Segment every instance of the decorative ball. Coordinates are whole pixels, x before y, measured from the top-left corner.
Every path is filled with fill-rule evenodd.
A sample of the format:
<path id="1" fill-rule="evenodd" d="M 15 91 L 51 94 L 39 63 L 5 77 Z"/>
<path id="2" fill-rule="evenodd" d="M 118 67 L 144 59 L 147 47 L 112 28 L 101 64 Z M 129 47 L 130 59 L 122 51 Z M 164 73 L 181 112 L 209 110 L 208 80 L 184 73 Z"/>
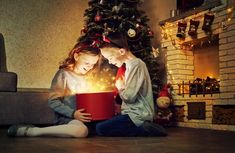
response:
<path id="1" fill-rule="evenodd" d="M 153 31 L 151 30 L 148 31 L 148 36 L 151 37 L 154 35 Z"/>
<path id="2" fill-rule="evenodd" d="M 132 38 L 136 36 L 136 31 L 135 30 L 130 28 L 127 32 L 128 36 Z"/>
<path id="3" fill-rule="evenodd" d="M 96 23 L 97 22 L 101 20 L 101 16 L 100 15 L 96 15 L 95 18 Z"/>
<path id="4" fill-rule="evenodd" d="M 136 27 L 137 28 L 141 27 L 140 26 L 137 22 Z"/>

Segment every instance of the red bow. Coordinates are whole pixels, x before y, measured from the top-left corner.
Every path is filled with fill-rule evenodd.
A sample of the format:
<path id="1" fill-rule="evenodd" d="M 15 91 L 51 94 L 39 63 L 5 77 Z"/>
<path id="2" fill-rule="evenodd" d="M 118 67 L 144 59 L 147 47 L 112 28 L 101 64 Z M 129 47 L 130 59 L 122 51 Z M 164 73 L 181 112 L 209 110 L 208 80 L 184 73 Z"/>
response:
<path id="1" fill-rule="evenodd" d="M 116 76 L 115 81 L 119 79 L 120 78 L 124 77 L 126 69 L 125 65 L 123 64 L 118 70 Z M 116 87 L 114 90 L 114 94 L 116 97 L 118 93 L 118 89 Z"/>
<path id="2" fill-rule="evenodd" d="M 109 38 L 105 36 L 107 35 L 103 35 L 102 37 L 104 42 L 110 43 L 112 42 L 108 39 Z"/>

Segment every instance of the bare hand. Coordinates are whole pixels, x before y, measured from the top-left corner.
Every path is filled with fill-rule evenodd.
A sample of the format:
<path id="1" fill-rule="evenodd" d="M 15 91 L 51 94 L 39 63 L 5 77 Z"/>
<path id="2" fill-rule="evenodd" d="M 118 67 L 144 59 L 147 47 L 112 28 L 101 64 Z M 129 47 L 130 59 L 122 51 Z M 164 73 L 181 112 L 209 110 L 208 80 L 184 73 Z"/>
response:
<path id="1" fill-rule="evenodd" d="M 77 110 L 76 110 L 74 114 L 74 118 L 83 122 L 91 122 L 91 118 L 92 120 L 91 115 L 90 113 L 84 113 L 85 109 L 79 109 Z"/>
<path id="2" fill-rule="evenodd" d="M 122 90 L 125 89 L 125 81 L 124 77 L 122 77 L 117 80 L 116 81 L 115 85 L 118 90 Z"/>

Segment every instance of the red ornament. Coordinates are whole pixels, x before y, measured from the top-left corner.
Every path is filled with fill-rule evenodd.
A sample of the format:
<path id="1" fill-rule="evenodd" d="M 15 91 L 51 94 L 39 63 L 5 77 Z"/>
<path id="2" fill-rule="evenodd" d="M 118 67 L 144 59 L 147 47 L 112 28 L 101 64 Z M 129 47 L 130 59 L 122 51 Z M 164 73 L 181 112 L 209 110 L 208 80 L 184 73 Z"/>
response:
<path id="1" fill-rule="evenodd" d="M 121 78 L 124 77 L 126 69 L 126 67 L 127 66 L 123 65 L 119 68 L 118 69 L 115 80 L 116 81 Z M 118 93 L 118 89 L 116 87 L 114 90 L 114 94 L 116 97 Z"/>
<path id="2" fill-rule="evenodd" d="M 95 17 L 95 21 L 97 22 L 101 21 L 102 18 L 99 11 L 98 11 Z"/>
<path id="3" fill-rule="evenodd" d="M 106 34 L 103 34 L 102 37 L 104 42 L 111 43 L 109 39 L 107 38 Z"/>
<path id="4" fill-rule="evenodd" d="M 153 31 L 149 29 L 148 31 L 148 35 L 149 37 L 153 37 L 154 33 Z"/>

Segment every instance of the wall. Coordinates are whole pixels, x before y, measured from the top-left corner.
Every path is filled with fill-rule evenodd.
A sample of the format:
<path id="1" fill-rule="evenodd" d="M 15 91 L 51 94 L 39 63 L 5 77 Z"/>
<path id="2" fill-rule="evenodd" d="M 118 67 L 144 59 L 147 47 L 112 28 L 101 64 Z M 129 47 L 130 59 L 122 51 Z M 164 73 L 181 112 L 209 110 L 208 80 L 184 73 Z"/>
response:
<path id="1" fill-rule="evenodd" d="M 145 1 L 142 6 L 142 7 L 146 14 L 150 19 L 149 24 L 152 30 L 154 31 L 155 35 L 154 40 L 153 38 L 153 43 L 155 46 L 159 45 L 161 37 L 161 30 L 159 25 L 159 21 L 169 18 L 170 18 L 170 10 L 175 9 L 176 9 L 176 0 L 168 0 L 164 1 L 158 0 L 145 0 Z"/>
<path id="2" fill-rule="evenodd" d="M 68 52 L 73 46 L 80 34 L 80 30 L 83 26 L 83 13 L 87 6 L 87 1 L 81 0 L 23 0 L 25 1 L 17 0 L 0 0 L 0 32 L 5 36 L 5 42 L 7 61 L 7 65 L 8 71 L 12 71 L 18 73 L 18 88 L 46 88 L 50 87 L 50 82 L 58 67 L 58 63 L 66 56 Z"/>
<path id="3" fill-rule="evenodd" d="M 76 41 L 80 34 L 80 31 L 84 24 L 83 19 L 84 21 L 83 15 L 86 8 L 88 8 L 87 0 L 23 0 L 25 1 L 17 0 L 0 0 L 0 32 L 5 36 L 5 42 L 7 61 L 7 65 L 8 71 L 16 72 L 18 75 L 18 88 L 49 88 L 51 80 L 57 70 L 59 61 L 63 60 Z M 170 13 L 169 9 L 174 9 L 176 5 L 176 1 L 174 0 L 163 1 L 157 0 L 148 0 L 143 3 L 142 7 L 146 14 L 150 19 L 149 25 L 153 29 L 155 36 L 153 43 L 155 47 L 159 44 L 160 34 L 160 30 L 158 24 L 159 21 L 169 17 Z"/>

